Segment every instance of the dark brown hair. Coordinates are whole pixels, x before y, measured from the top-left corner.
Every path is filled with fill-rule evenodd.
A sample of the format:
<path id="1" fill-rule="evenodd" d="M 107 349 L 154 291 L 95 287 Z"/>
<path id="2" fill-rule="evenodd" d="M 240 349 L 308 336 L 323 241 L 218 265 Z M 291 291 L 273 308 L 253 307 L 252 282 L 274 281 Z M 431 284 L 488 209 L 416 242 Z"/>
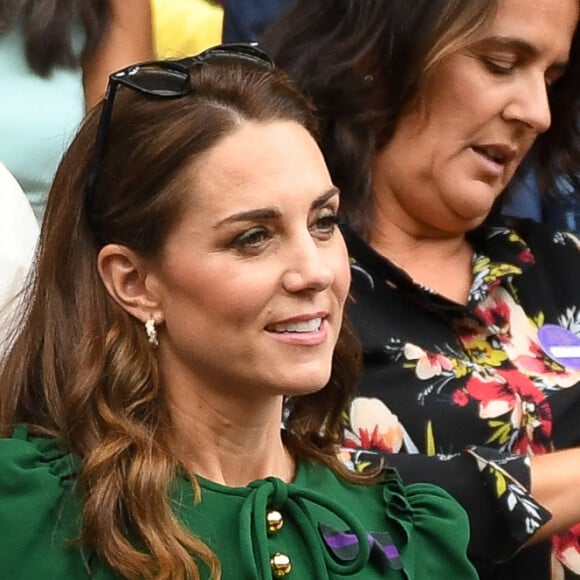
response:
<path id="1" fill-rule="evenodd" d="M 27 61 L 31 69 L 40 76 L 47 77 L 56 68 L 74 68 L 79 66 L 82 59 L 91 54 L 103 35 L 109 22 L 110 14 L 107 0 L 3 0 L 0 4 L 0 33 L 6 32 L 17 25 L 22 26 Z M 84 47 L 80 54 L 76 53 L 73 44 L 73 30 L 75 24 L 78 24 L 84 36 Z"/>
<path id="2" fill-rule="evenodd" d="M 405 108 L 421 95 L 421 90 L 431 71 L 443 57 L 463 47 L 490 23 L 497 10 L 497 0 L 297 0 L 288 12 L 271 27 L 262 42 L 279 66 L 285 68 L 301 90 L 311 97 L 320 111 L 321 123 L 321 146 L 334 181 L 342 193 L 342 208 L 353 225 L 365 235 L 370 229 L 370 194 L 371 165 L 374 154 L 390 139 Z M 542 182 L 548 191 L 558 176 L 567 175 L 576 183 L 580 178 L 580 105 L 579 34 L 576 30 L 568 70 L 551 91 L 552 124 L 550 129 L 538 138 L 535 146 Z"/>
<path id="3" fill-rule="evenodd" d="M 0 426 L 7 437 L 15 424 L 27 424 L 34 433 L 60 438 L 67 449 L 79 456 L 83 465 L 79 478 L 85 494 L 83 537 L 115 571 L 129 578 L 198 578 L 197 562 L 202 561 L 219 575 L 219 564 L 207 547 L 180 526 L 170 508 L 167 491 L 180 464 L 169 443 L 171 427 L 155 357 L 141 325 L 110 298 L 97 272 L 97 253 L 105 243 L 120 243 L 144 256 L 157 255 L 192 192 L 190 165 L 246 120 L 294 120 L 315 135 L 316 127 L 310 106 L 282 72 L 227 59 L 215 59 L 209 64 L 192 68 L 190 93 L 178 99 L 148 98 L 129 89 L 119 88 L 108 135 L 106 150 L 98 181 L 97 203 L 89 224 L 82 199 L 97 128 L 100 106 L 90 113 L 59 167 L 50 194 L 42 230 L 35 276 L 29 292 L 29 307 L 0 374 Z M 311 457 L 345 473 L 334 453 L 340 437 L 339 420 L 354 390 L 359 361 L 358 347 L 346 325 L 342 330 L 334 356 L 331 380 L 322 391 L 292 400 L 287 421 L 288 443 L 298 457 Z"/>

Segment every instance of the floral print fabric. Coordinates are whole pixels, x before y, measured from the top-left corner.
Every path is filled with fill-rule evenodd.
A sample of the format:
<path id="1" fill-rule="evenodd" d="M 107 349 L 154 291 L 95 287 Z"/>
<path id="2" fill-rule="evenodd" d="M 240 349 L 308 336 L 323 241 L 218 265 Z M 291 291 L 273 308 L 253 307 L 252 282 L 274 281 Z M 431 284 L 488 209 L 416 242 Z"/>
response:
<path id="1" fill-rule="evenodd" d="M 351 230 L 344 231 L 350 251 L 353 280 L 350 314 L 364 345 L 364 371 L 358 394 L 345 421 L 345 446 L 352 449 L 391 453 L 417 453 L 445 458 L 476 444 L 508 454 L 531 455 L 580 444 L 580 409 L 580 241 L 570 234 L 553 232 L 533 222 L 506 220 L 471 232 L 473 280 L 467 305 L 456 304 L 430 289 L 414 283 L 405 272 L 375 252 Z M 580 525 L 553 541 L 553 578 L 580 578 Z M 534 516 L 537 506 L 522 499 L 517 510 L 509 513 L 515 494 L 506 504 L 506 518 L 511 520 L 511 534 L 523 540 L 542 521 Z M 489 576 L 500 578 L 550 578 L 550 557 L 546 550 L 545 574 L 529 576 L 523 563 L 531 551 L 527 549 L 505 566 L 511 566 L 510 575 Z M 473 452 L 481 470 L 493 478 L 494 467 L 486 463 L 485 452 Z M 465 506 L 472 517 L 477 510 L 478 490 L 474 490 L 473 506 Z M 512 494 L 522 492 L 528 499 L 523 486 L 512 487 Z M 449 478 L 462 476 L 450 468 Z M 369 453 L 357 456 L 367 462 Z"/>

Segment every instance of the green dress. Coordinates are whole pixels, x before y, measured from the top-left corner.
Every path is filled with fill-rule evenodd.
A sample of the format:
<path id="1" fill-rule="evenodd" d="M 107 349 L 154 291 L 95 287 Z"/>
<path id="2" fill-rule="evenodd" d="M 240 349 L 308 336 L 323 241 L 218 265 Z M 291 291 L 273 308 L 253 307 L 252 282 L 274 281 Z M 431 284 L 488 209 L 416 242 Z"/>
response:
<path id="1" fill-rule="evenodd" d="M 446 492 L 430 484 L 403 485 L 395 472 L 387 471 L 384 483 L 368 487 L 347 483 L 325 467 L 315 463 L 299 463 L 294 483 L 287 484 L 276 478 L 258 480 L 243 488 L 231 488 L 201 479 L 202 501 L 195 506 L 191 486 L 186 478 L 177 478 L 172 498 L 176 512 L 186 527 L 210 546 L 221 561 L 224 580 L 255 580 L 287 577 L 291 580 L 366 579 L 468 580 L 478 578 L 467 558 L 468 521 L 462 509 Z M 74 482 L 79 462 L 53 439 L 30 437 L 25 428 L 18 427 L 11 438 L 0 439 L 0 574 L 2 578 L 25 580 L 113 579 L 118 577 L 99 560 L 92 549 L 69 541 L 78 535 L 82 500 Z"/>

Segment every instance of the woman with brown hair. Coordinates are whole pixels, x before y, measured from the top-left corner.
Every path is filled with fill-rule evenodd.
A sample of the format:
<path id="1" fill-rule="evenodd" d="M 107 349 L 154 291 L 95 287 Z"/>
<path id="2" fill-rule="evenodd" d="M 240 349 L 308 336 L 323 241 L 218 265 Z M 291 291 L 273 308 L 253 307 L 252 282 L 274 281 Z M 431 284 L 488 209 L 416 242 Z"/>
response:
<path id="1" fill-rule="evenodd" d="M 91 112 L 61 163 L 51 191 L 26 313 L 0 374 L 0 526 L 6 531 L 0 550 L 1 574 L 14 578 L 217 578 L 258 580 L 288 575 L 301 579 L 376 578 L 477 578 L 465 555 L 468 529 L 464 512 L 447 493 L 432 485 L 416 484 L 406 488 L 391 470 L 363 476 L 348 472 L 336 458 L 341 417 L 350 399 L 358 364 L 356 344 L 342 320 L 350 279 L 346 247 L 336 224 L 339 198 L 315 141 L 316 126 L 310 105 L 262 52 L 249 45 L 222 45 L 182 61 L 157 61 L 129 67 L 112 75 L 103 105 Z M 284 431 L 280 426 L 287 397 Z"/>

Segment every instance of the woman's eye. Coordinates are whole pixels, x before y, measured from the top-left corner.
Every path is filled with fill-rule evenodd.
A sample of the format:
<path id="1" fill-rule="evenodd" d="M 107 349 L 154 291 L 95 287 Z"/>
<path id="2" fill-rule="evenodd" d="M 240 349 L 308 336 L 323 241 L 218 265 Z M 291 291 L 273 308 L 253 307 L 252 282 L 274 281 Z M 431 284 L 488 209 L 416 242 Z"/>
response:
<path id="1" fill-rule="evenodd" d="M 515 66 L 515 62 L 511 60 L 505 60 L 488 58 L 484 58 L 484 62 L 487 68 L 492 72 L 498 74 L 508 74 L 512 72 Z"/>
<path id="2" fill-rule="evenodd" d="M 327 238 L 331 237 L 334 233 L 336 229 L 338 222 L 338 218 L 334 211 L 327 209 L 318 217 L 314 223 L 313 228 L 318 236 Z"/>
<path id="3" fill-rule="evenodd" d="M 244 232 L 236 237 L 229 245 L 232 247 L 242 249 L 256 249 L 269 238 L 269 233 L 267 229 L 263 227 L 254 227 L 249 230 Z"/>

